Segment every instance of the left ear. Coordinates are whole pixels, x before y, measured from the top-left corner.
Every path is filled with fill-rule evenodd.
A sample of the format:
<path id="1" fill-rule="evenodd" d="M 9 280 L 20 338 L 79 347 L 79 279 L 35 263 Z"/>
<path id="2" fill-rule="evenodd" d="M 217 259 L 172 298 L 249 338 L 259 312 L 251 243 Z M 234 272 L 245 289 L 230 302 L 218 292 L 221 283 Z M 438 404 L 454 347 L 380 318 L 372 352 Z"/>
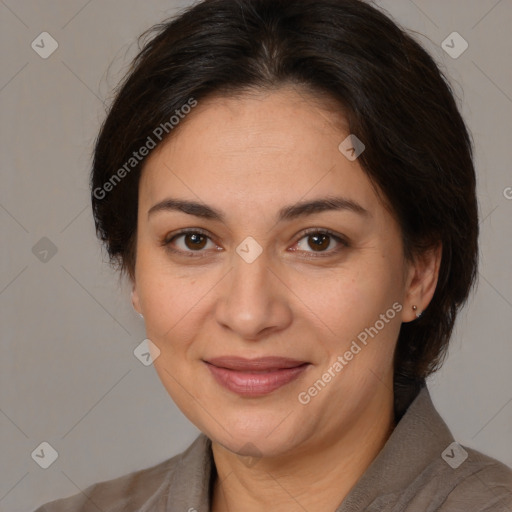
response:
<path id="1" fill-rule="evenodd" d="M 131 300 L 133 308 L 138 314 L 142 316 L 141 308 L 140 305 L 140 301 L 137 290 L 135 282 L 132 283 Z"/>
<path id="2" fill-rule="evenodd" d="M 409 263 L 406 279 L 405 295 L 402 313 L 402 322 L 409 322 L 417 319 L 416 314 L 419 314 L 425 310 L 430 302 L 434 294 L 437 285 L 442 254 L 442 245 L 440 242 L 434 247 L 426 250 L 414 256 L 413 261 Z M 412 306 L 417 306 L 415 311 Z"/>

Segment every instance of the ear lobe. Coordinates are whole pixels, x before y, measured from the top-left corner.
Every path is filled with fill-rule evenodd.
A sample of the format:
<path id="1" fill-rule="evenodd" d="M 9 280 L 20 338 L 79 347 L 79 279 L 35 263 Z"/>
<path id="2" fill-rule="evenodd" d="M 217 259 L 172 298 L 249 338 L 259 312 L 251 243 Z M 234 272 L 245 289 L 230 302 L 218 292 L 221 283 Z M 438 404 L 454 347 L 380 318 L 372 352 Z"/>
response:
<path id="1" fill-rule="evenodd" d="M 132 288 L 131 295 L 131 299 L 132 305 L 134 309 L 137 313 L 141 314 L 140 301 L 138 294 L 136 290 L 135 283 Z"/>
<path id="2" fill-rule="evenodd" d="M 440 243 L 434 247 L 428 249 L 417 255 L 411 265 L 406 291 L 406 298 L 403 311 L 403 322 L 408 322 L 416 319 L 416 313 L 421 313 L 426 309 L 433 297 L 438 282 L 439 272 L 442 256 L 442 244 Z M 412 306 L 416 306 L 415 310 Z"/>

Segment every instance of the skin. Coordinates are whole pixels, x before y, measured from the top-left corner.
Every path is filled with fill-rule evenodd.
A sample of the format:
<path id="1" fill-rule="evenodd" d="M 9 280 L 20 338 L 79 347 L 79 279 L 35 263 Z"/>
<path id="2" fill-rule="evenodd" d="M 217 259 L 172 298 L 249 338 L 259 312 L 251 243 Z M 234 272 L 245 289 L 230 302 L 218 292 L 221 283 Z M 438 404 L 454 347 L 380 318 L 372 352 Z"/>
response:
<path id="1" fill-rule="evenodd" d="M 136 262 L 131 301 L 145 319 L 147 335 L 161 352 L 153 363 L 165 388 L 184 414 L 211 439 L 218 476 L 214 487 L 212 511 L 316 511 L 335 510 L 384 445 L 393 428 L 393 354 L 401 323 L 416 319 L 413 304 L 422 312 L 434 295 L 441 253 L 440 247 L 406 262 L 398 222 L 379 199 L 357 160 L 349 161 L 337 148 L 349 133 L 339 112 L 304 91 L 288 86 L 269 92 L 252 92 L 228 98 L 202 100 L 167 141 L 155 149 L 147 160 L 140 182 Z M 218 385 L 202 360 L 226 355 L 247 357 L 282 356 L 310 362 L 310 366 L 295 380 L 263 397 L 242 397 Z M 348 348 L 357 335 L 378 320 L 395 302 L 404 306 L 307 405 L 299 402 L 298 393 L 307 391 Z M 359 203 L 369 212 L 363 216 L 349 210 L 331 210 L 276 223 L 276 214 L 282 207 L 331 195 L 343 196 Z M 201 202 L 224 212 L 225 222 L 201 218 L 179 211 L 158 211 L 148 216 L 149 208 L 169 197 Z M 190 236 L 175 237 L 170 246 L 183 253 L 174 254 L 161 242 L 183 228 L 200 228 L 208 233 L 198 250 Z M 235 249 L 248 236 L 255 238 L 263 252 L 250 264 L 240 257 Z M 327 229 L 348 240 L 348 247 L 329 236 L 319 250 L 311 234 L 302 234 L 306 228 Z"/>

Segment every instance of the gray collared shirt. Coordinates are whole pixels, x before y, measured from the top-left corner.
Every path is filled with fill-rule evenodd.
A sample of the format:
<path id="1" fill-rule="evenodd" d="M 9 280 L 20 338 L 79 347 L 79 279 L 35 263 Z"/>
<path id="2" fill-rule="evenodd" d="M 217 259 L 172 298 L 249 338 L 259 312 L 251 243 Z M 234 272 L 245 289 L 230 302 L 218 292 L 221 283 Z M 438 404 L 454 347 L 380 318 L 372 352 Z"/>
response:
<path id="1" fill-rule="evenodd" d="M 413 401 L 400 420 L 383 448 L 334 512 L 512 512 L 512 470 L 498 461 L 469 448 L 458 445 L 432 403 L 428 390 L 425 386 Z M 80 494 L 43 505 L 34 512 L 209 512 L 212 484 L 215 473 L 210 440 L 202 433 L 183 453 L 152 467 L 134 472 L 115 479 L 91 485 Z"/>

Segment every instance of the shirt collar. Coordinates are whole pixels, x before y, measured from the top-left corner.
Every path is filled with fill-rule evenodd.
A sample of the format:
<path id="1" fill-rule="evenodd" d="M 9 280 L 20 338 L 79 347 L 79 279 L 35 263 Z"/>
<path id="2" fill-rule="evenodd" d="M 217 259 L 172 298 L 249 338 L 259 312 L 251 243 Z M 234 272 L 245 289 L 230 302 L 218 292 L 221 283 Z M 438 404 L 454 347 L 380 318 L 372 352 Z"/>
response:
<path id="1" fill-rule="evenodd" d="M 336 512 L 345 512 L 357 510 L 365 510 L 376 498 L 384 495 L 399 494 L 403 492 L 432 461 L 440 458 L 443 451 L 453 441 L 453 437 L 446 424 L 436 410 L 432 402 L 429 391 L 425 385 L 420 391 L 403 415 L 382 449 L 337 509 Z"/>
<path id="2" fill-rule="evenodd" d="M 214 477 L 216 473 L 210 439 L 201 433 L 185 452 L 181 455 L 180 460 L 174 472 L 174 476 L 170 484 L 168 493 L 165 497 L 165 508 L 161 508 L 162 512 L 210 512 L 210 499 Z"/>

